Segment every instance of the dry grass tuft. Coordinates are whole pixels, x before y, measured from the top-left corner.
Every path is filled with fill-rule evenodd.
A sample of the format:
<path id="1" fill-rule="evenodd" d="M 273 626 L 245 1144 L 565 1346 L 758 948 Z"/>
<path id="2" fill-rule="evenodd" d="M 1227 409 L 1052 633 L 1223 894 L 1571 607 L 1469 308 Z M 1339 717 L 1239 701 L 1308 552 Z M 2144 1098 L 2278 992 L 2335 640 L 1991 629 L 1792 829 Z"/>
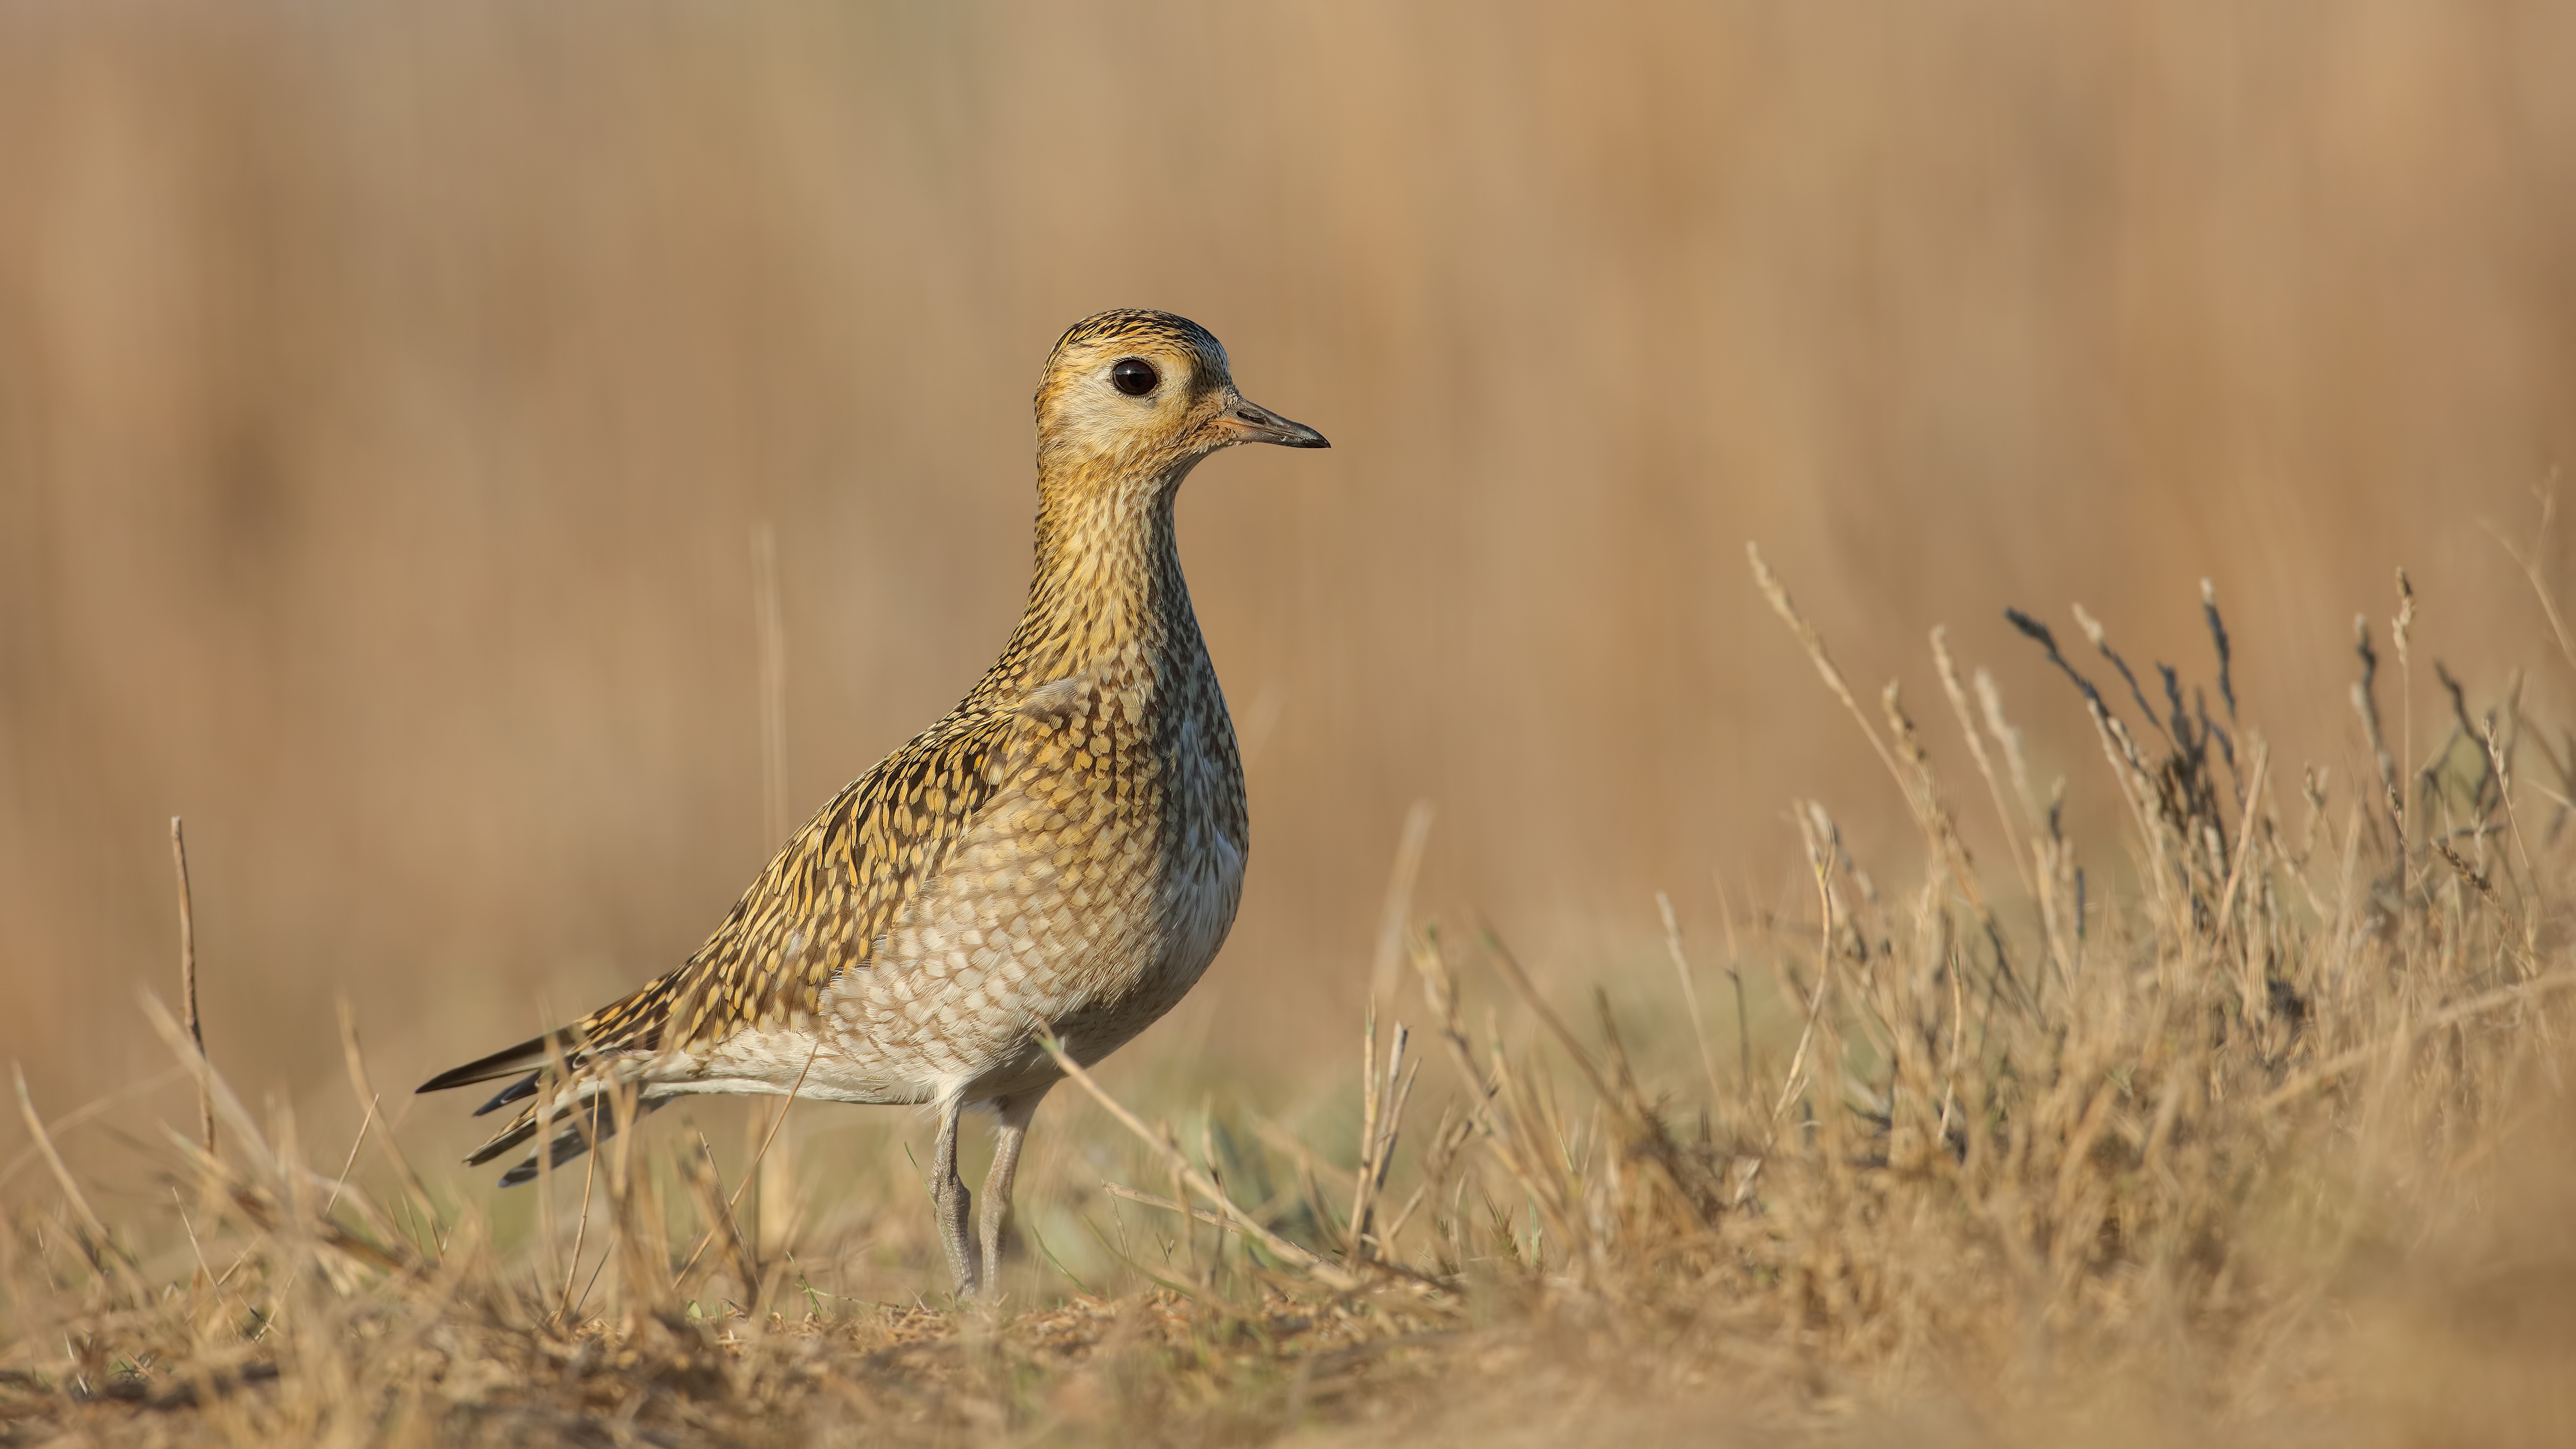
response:
<path id="1" fill-rule="evenodd" d="M 2568 1094 L 2571 737 L 2525 717 L 2518 683 L 2481 711 L 2444 676 L 2455 710 L 2429 752 L 2383 728 L 2376 634 L 2358 630 L 2354 700 L 2376 773 L 2350 786 L 2280 767 L 2236 703 L 2225 622 L 2205 590 L 2214 665 L 2204 686 L 2163 665 L 2143 676 L 2081 608 L 2082 650 L 2014 615 L 2075 689 L 2131 827 L 2118 848 L 2070 838 L 1991 682 L 1931 643 L 1948 710 L 2016 859 L 1991 873 L 1972 859 L 1918 723 L 1892 685 L 1869 711 L 1758 553 L 1756 580 L 1887 768 L 1922 837 L 1920 877 L 1894 889 L 1854 858 L 1822 801 L 1801 802 L 1806 902 L 1729 932 L 1721 1013 L 1668 906 L 1665 962 L 1571 999 L 1479 926 L 1397 920 L 1393 949 L 1421 987 L 1419 1030 L 1369 1017 L 1355 1111 L 1290 1126 L 1180 1102 L 1159 1121 L 1081 1077 L 1091 1141 L 1133 1146 L 1126 1173 L 1088 1198 L 1069 1162 L 1026 1182 L 1021 1199 L 1083 1202 L 1098 1253 L 1036 1239 L 1003 1311 L 826 1293 L 830 1260 L 867 1253 L 868 1214 L 746 1233 L 706 1139 L 620 1132 L 582 1171 L 539 1184 L 546 1211 L 514 1247 L 475 1202 L 442 1203 L 385 1133 L 354 1028 L 345 1049 L 365 1124 L 337 1167 L 312 1166 L 289 1116 L 258 1117 L 209 1072 L 220 1151 L 176 1131 L 158 1148 L 168 1210 L 103 1218 L 26 1109 L 60 1192 L 17 1213 L 3 1264 L 12 1332 L 0 1384 L 7 1441 L 466 1442 L 1259 1442 L 1277 1438 L 1538 1443 L 1746 1436 L 1918 1442 L 2563 1442 L 2576 1420 Z M 186 1069 L 199 1066 L 188 1031 L 150 1008 Z M 1397 867 L 1400 904 L 1423 846 L 1414 829 Z M 2411 672 L 2404 578 L 2392 651 Z"/>

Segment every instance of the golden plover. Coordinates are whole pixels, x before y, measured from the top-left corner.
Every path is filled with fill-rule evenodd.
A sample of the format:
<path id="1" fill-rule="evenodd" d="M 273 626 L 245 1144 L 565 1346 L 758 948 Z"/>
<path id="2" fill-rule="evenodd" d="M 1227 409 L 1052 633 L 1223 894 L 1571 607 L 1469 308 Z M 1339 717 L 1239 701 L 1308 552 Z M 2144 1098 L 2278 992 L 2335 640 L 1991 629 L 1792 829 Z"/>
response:
<path id="1" fill-rule="evenodd" d="M 1167 1012 L 1204 973 L 1236 911 L 1249 839 L 1245 793 L 1232 727 L 1188 597 L 1174 539 L 1174 496 L 1208 455 L 1241 442 L 1327 448 L 1323 435 L 1251 404 L 1235 389 L 1221 344 L 1198 324 L 1164 312 L 1119 309 L 1081 320 L 1054 347 L 1036 395 L 1038 486 L 1034 577 L 1024 614 L 998 659 L 956 709 L 839 792 L 777 855 L 688 963 L 569 1026 L 436 1076 L 421 1092 L 516 1076 L 480 1113 L 524 1103 L 509 1125 L 466 1159 L 481 1165 L 533 1139 L 543 1102 L 560 1128 L 545 1151 L 560 1165 L 613 1130 L 609 1092 L 631 1085 L 640 1111 L 689 1093 L 779 1094 L 829 1101 L 936 1106 L 933 1194 L 943 1243 L 961 1295 L 990 1280 L 1026 1126 L 1060 1073 L 1038 1042 L 1050 1032 L 1083 1064 L 1103 1058 Z M 1000 1121 L 976 1242 L 968 1237 L 969 1195 L 956 1170 L 960 1117 L 990 1107 Z M 536 1175 L 534 1154 L 503 1176 L 505 1186 Z"/>

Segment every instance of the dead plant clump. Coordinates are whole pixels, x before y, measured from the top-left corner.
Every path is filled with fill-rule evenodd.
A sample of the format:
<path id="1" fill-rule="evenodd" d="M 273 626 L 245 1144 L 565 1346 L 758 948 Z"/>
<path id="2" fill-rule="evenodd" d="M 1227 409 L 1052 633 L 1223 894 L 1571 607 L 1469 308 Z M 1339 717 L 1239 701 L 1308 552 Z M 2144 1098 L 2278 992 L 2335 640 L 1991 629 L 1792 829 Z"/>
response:
<path id="1" fill-rule="evenodd" d="M 2354 697 L 2372 772 L 2351 785 L 2282 766 L 2237 715 L 2227 633 L 2205 593 L 2215 669 L 2199 688 L 2162 666 L 2143 679 L 2080 608 L 2085 650 L 2016 615 L 2077 691 L 2132 827 L 2123 852 L 2078 848 L 1983 672 L 1965 681 L 1933 634 L 1942 698 L 2011 851 L 2008 871 L 1981 875 L 1897 689 L 1866 709 L 1757 553 L 1756 580 L 1903 792 L 1924 844 L 1919 887 L 1883 891 L 1818 802 L 1798 806 L 1810 902 L 1703 978 L 1666 906 L 1668 955 L 1638 987 L 1672 1003 L 1689 1089 L 1649 1091 L 1640 1054 L 1654 1024 L 1552 999 L 1490 933 L 1422 923 L 1389 936 L 1421 988 L 1422 1029 L 1370 1024 L 1355 1149 L 1201 1118 L 1193 1140 L 1074 1083 L 1134 1138 L 1135 1183 L 1105 1189 L 1169 1225 L 1158 1244 L 1110 1246 L 1144 1288 L 1022 1287 L 1003 1308 L 855 1302 L 817 1294 L 793 1246 L 764 1254 L 702 1146 L 625 1133 L 539 1189 L 580 1203 L 571 1232 L 503 1251 L 476 1206 L 444 1204 L 382 1131 L 331 1170 L 309 1166 L 290 1119 L 249 1113 L 165 1013 L 154 1018 L 212 1101 L 220 1146 L 169 1133 L 167 1213 L 112 1224 L 95 1211 L 19 1085 L 25 1122 L 53 1173 L 48 1201 L 21 1203 L 8 1236 L 0 1430 L 8 1442 L 507 1443 L 1441 1440 L 1521 1443 L 1750 1440 L 2566 1442 L 2576 1436 L 2576 1269 L 2564 1080 L 2573 737 L 2527 719 L 2518 683 L 2483 712 L 2443 673 L 2452 708 L 2431 751 L 2382 721 L 2381 639 L 2410 680 L 2411 594 L 2384 634 L 2359 626 Z M 351 1032 L 348 1073 L 371 1126 L 380 1104 Z M 1757 1043 L 1747 999 L 1774 1002 L 1786 1029 Z"/>

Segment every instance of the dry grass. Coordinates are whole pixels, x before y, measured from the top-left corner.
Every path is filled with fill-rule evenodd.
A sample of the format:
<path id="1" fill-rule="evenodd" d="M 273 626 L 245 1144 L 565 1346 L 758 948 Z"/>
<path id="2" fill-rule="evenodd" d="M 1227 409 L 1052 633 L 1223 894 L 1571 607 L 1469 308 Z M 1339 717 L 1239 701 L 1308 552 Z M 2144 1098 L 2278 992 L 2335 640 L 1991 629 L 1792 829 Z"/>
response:
<path id="1" fill-rule="evenodd" d="M 62 1171 L 21 1119 L 0 1154 L 11 1437 L 1137 1439 L 1707 1439 L 2502 1442 L 2576 1438 L 2551 1369 L 2570 1357 L 2564 1062 L 2566 628 L 2498 567 L 2494 520 L 2546 578 L 2564 540 L 2517 522 L 2576 440 L 2575 7 L 2512 0 L 1602 3 L 736 0 L 25 0 L 0 7 L 0 1026 Z M 1183 503 L 1184 558 L 1246 745 L 1257 844 L 1242 917 L 1209 980 L 1098 1078 L 1284 1247 L 1174 1214 L 1188 1177 L 1086 1095 L 1059 1091 L 1033 1134 L 1004 1316 L 939 1305 L 912 1118 L 799 1106 L 755 1171 L 764 1125 L 717 1103 L 663 1113 L 621 1159 L 506 1195 L 455 1165 L 476 1124 L 408 1084 L 682 960 L 800 811 L 951 704 L 1006 633 L 1025 579 L 1031 371 L 1074 316 L 1143 302 L 1210 324 L 1254 396 L 1326 430 L 1332 453 L 1212 465 Z M 176 989 L 168 819 L 185 814 L 207 1047 L 230 1085 L 215 1175 L 154 1124 L 199 1134 L 189 1070 L 130 1003 Z M 2188 583 L 2228 600 L 2235 677 L 2192 669 L 2234 753 L 2173 727 L 2150 659 L 2211 659 Z M 1996 607 L 2075 598 L 2111 624 L 2140 690 L 2055 609 L 2056 647 L 2125 723 L 2116 732 Z M 1828 694 L 1731 559 L 1759 536 L 1850 676 Z M 2376 718 L 2353 711 L 2352 610 L 2372 611 Z M 2396 561 L 2426 600 L 2403 649 L 2387 624 Z M 1376 1095 L 1355 1068 L 1374 997 Z"/>
<path id="2" fill-rule="evenodd" d="M 0 1380 L 8 1442 L 727 1442 L 1630 1442 L 1731 1432 L 1767 1441 L 2558 1443 L 2576 1423 L 2568 1139 L 2571 835 L 2569 734 L 2527 718 L 2515 687 L 2348 784 L 2278 765 L 2236 697 L 2215 600 L 2213 677 L 2139 676 L 2097 625 L 2080 650 L 2024 623 L 2077 689 L 2132 828 L 2120 845 L 2068 837 L 1986 675 L 1965 682 L 1935 636 L 1948 710 L 2019 853 L 2008 872 L 1979 871 L 1895 687 L 1869 713 L 1758 555 L 1757 582 L 1868 739 L 1920 829 L 1919 877 L 1893 891 L 1852 856 L 1822 803 L 1802 803 L 1807 908 L 1753 921 L 1720 954 L 1670 935 L 1668 959 L 1574 1001 L 1542 989 L 1502 942 L 1472 925 L 1415 922 L 1396 934 L 1417 989 L 1368 1026 L 1356 1107 L 1288 1127 L 1251 1111 L 1166 1103 L 1185 1131 L 1132 1114 L 1086 1076 L 1055 1138 L 1131 1149 L 1105 1173 L 1058 1156 L 1021 1186 L 1035 1223 L 1086 1222 L 1088 1245 L 1035 1233 L 1000 1311 L 852 1295 L 848 1281 L 930 1281 L 922 1205 L 850 1184 L 770 1250 L 727 1209 L 727 1172 L 686 1129 L 619 1134 L 597 1163 L 539 1184 L 540 1222 L 508 1248 L 477 1200 L 442 1202 L 385 1135 L 354 1029 L 344 1047 L 366 1122 L 354 1142 L 311 1156 L 286 1112 L 260 1118 L 215 1079 L 217 1153 L 174 1129 L 154 1148 L 170 1202 L 105 1220 L 56 1158 L 57 1198 L 19 1209 L 5 1266 L 12 1339 Z M 2353 702 L 2380 742 L 2381 648 L 2410 671 L 2411 593 L 2392 629 L 2363 633 Z M 155 1025 L 185 1064 L 191 1038 L 156 1007 Z"/>
<path id="3" fill-rule="evenodd" d="M 2528 597 L 2483 586 L 2497 557 L 2478 520 L 2511 520 L 2576 443 L 2576 100 L 2551 59 L 2576 50 L 2576 7 L 2523 0 L 2342 0 L 2323 8 L 2199 0 L 1750 3 L 1291 0 L 1212 13 L 1188 0 L 557 0 L 16 0 L 0 7 L 0 992 L 0 1055 L 23 1060 L 41 1101 L 86 1102 L 167 1064 L 122 1006 L 170 979 L 168 817 L 184 814 L 200 896 L 207 1038 L 248 1096 L 290 1095 L 313 1128 L 354 1128 L 334 1047 L 333 998 L 357 1008 L 390 1081 L 605 999 L 688 955 L 774 846 L 753 529 L 774 525 L 788 810 L 801 814 L 958 699 L 1008 634 L 1027 580 L 1034 369 L 1065 324 L 1102 305 L 1169 306 L 1223 337 L 1251 396 L 1325 430 L 1331 454 L 1219 459 L 1186 490 L 1181 520 L 1196 605 L 1249 746 L 1256 863 L 1226 956 L 1150 1053 L 1287 1092 L 1351 1035 L 1394 846 L 1417 798 L 1440 812 L 1421 898 L 1482 908 L 1531 959 L 1590 969 L 1659 946 L 1658 889 L 1696 941 L 1723 933 L 1710 868 L 1767 905 L 1798 841 L 1781 788 L 1876 767 L 1861 739 L 1778 703 L 1798 657 L 1731 563 L 1760 537 L 1863 676 L 1937 700 L 1914 633 L 1936 620 L 2017 699 L 2055 698 L 1996 604 L 2081 599 L 2147 656 L 2198 648 L 2175 583 L 2210 576 L 2237 606 L 2246 699 L 2291 758 L 2347 762 L 2341 636 L 2400 561 L 2440 603 L 2425 639 L 2463 677 L 2501 680 L 2535 621 Z M 2125 810 L 2082 733 L 2041 732 L 2040 769 L 2069 775 L 2072 826 L 2113 829 Z M 1903 860 L 1903 802 L 1852 791 L 1838 821 L 1864 854 Z M 1982 809 L 1961 824 L 1982 857 L 2007 847 Z"/>

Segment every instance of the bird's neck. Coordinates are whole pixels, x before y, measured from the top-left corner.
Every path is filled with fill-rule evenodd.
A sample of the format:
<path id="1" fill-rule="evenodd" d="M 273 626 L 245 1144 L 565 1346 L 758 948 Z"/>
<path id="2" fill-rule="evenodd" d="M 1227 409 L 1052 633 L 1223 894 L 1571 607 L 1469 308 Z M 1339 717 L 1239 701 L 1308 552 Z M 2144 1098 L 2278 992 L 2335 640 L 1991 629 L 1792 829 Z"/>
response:
<path id="1" fill-rule="evenodd" d="M 1171 476 L 1120 485 L 1057 487 L 1042 479 L 1036 529 L 1035 567 L 1025 615 L 980 693 L 1017 693 L 1064 677 L 1103 676 L 1150 688 L 1187 656 L 1203 651 L 1177 553 L 1173 506 L 1184 465 Z"/>

